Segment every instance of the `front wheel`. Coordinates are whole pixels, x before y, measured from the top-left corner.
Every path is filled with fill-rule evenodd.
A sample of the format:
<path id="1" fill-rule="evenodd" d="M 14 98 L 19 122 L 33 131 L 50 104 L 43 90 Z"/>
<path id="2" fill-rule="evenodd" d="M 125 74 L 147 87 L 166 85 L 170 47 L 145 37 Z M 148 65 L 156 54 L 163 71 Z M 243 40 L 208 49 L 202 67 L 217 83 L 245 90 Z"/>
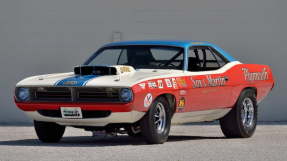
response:
<path id="1" fill-rule="evenodd" d="M 58 142 L 59 142 L 63 135 L 65 130 L 65 126 L 62 126 L 55 123 L 50 122 L 34 121 L 34 127 L 37 135 L 40 141 L 49 143 Z"/>
<path id="2" fill-rule="evenodd" d="M 257 123 L 257 103 L 255 94 L 254 90 L 248 89 L 247 89 L 243 91 L 239 97 L 235 106 L 226 116 L 221 119 L 220 118 L 220 123 L 222 131 L 226 137 L 231 138 L 247 138 L 252 136 L 255 131 Z"/>
<path id="3" fill-rule="evenodd" d="M 170 129 L 171 123 L 171 109 L 167 100 L 163 97 L 159 97 L 154 101 L 146 115 L 143 118 L 140 122 L 141 128 L 141 132 L 146 142 L 150 144 L 161 144 L 167 141 Z"/>

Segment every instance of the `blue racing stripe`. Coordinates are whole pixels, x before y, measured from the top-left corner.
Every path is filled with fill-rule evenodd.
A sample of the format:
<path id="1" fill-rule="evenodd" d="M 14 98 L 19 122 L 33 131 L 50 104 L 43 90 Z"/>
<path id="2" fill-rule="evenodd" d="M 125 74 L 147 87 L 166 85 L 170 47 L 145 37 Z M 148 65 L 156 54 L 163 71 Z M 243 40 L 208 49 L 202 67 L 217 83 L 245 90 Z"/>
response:
<path id="1" fill-rule="evenodd" d="M 79 87 L 77 86 L 82 86 L 86 85 L 87 82 L 92 79 L 99 76 L 95 75 L 85 75 L 83 76 L 75 76 L 67 78 L 66 78 L 55 83 L 55 86 L 74 86 Z"/>

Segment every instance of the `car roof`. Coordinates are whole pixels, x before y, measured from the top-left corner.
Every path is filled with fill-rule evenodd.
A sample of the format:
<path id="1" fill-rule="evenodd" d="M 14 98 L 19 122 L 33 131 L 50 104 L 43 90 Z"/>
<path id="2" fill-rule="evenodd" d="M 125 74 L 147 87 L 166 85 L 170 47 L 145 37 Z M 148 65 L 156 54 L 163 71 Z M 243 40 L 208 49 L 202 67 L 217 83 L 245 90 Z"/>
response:
<path id="1" fill-rule="evenodd" d="M 123 41 L 110 43 L 104 46 L 114 46 L 137 45 L 161 45 L 172 46 L 185 47 L 191 45 L 191 43 L 194 41 L 189 41 L 173 40 L 145 40 L 141 41 Z"/>
<path id="2" fill-rule="evenodd" d="M 225 57 L 230 61 L 235 61 L 235 59 L 229 54 L 221 48 L 214 44 L 210 43 L 206 41 L 202 41 L 184 40 L 143 40 L 139 41 L 125 41 L 113 42 L 105 45 L 102 47 L 119 46 L 138 45 L 156 45 L 169 46 L 182 47 L 184 48 L 194 46 L 210 46 L 216 49 L 217 50 Z"/>

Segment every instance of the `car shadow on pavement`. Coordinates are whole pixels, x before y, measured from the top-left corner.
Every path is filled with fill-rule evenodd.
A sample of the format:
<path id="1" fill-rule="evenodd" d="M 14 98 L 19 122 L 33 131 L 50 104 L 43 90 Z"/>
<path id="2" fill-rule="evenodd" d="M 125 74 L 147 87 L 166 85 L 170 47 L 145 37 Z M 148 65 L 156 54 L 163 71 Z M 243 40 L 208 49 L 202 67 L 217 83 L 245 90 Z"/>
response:
<path id="1" fill-rule="evenodd" d="M 46 146 L 65 147 L 94 147 L 111 146 L 132 145 L 148 145 L 140 138 L 136 138 L 125 136 L 115 136 L 101 137 L 97 138 L 89 136 L 81 136 L 73 137 L 75 136 L 71 137 L 65 137 L 58 143 L 43 143 L 41 142 L 37 139 L 30 139 L 14 140 L 0 141 L 0 146 L 4 145 L 9 146 Z M 169 136 L 167 143 L 168 142 L 176 142 L 194 140 L 202 140 L 207 139 L 205 140 L 214 139 L 225 139 L 225 137 L 216 137 L 196 136 L 192 136 L 174 135 Z"/>

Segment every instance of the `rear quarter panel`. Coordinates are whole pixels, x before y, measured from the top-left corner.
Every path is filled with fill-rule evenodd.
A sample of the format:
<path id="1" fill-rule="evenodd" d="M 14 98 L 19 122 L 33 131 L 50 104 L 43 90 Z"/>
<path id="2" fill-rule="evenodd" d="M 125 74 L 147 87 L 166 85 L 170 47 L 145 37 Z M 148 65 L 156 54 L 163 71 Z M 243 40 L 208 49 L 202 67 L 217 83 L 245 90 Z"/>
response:
<path id="1" fill-rule="evenodd" d="M 230 107 L 234 106 L 234 105 L 240 94 L 244 89 L 249 87 L 256 88 L 257 92 L 257 101 L 259 102 L 263 100 L 268 94 L 272 89 L 274 85 L 274 79 L 271 68 L 267 65 L 251 64 L 238 64 L 226 72 L 226 74 L 229 78 L 229 83 L 232 87 L 231 97 L 230 102 Z"/>

